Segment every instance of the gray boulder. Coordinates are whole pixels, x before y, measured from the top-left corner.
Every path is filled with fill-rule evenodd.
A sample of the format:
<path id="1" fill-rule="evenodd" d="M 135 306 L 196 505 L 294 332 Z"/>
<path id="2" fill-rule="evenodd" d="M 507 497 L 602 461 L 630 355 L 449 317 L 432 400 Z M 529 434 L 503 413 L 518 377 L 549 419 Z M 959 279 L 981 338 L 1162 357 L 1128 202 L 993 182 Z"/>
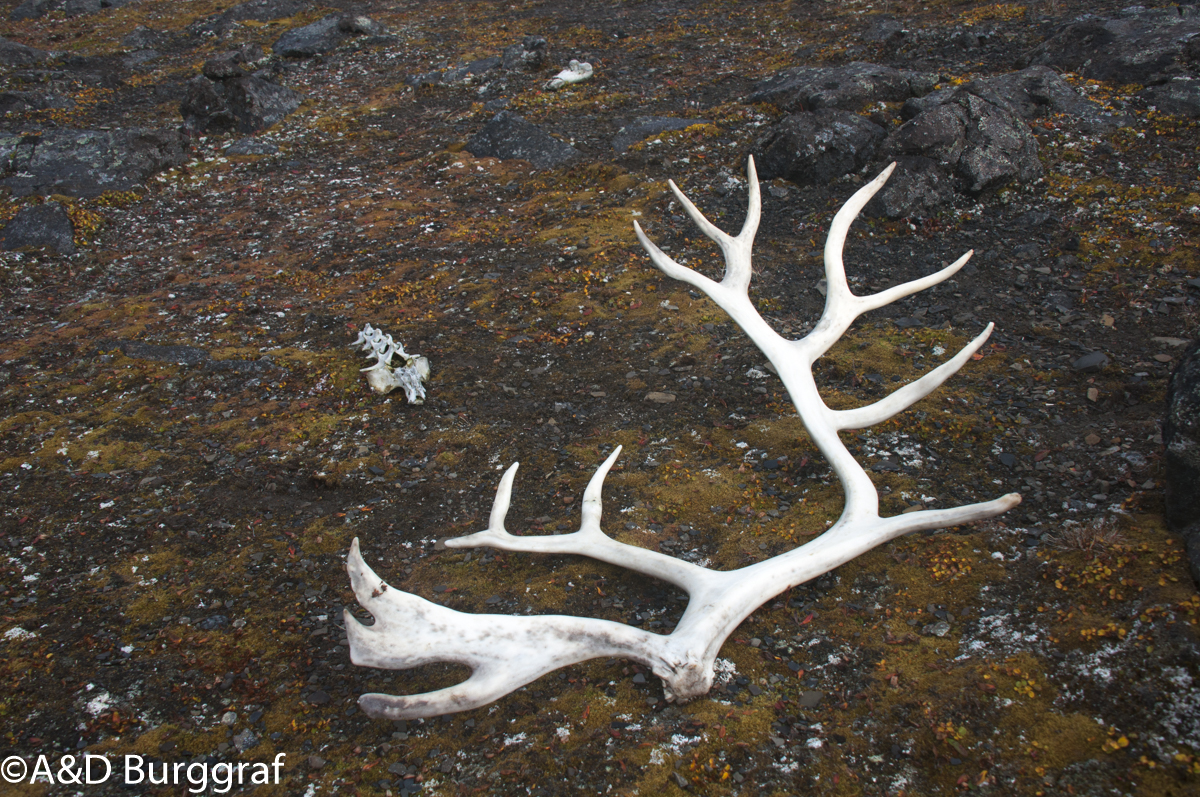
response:
<path id="1" fill-rule="evenodd" d="M 756 85 L 748 98 L 748 102 L 771 103 L 783 110 L 791 112 L 816 110 L 822 108 L 835 108 L 854 111 L 861 110 L 870 103 L 882 101 L 893 102 L 927 94 L 938 83 L 938 75 L 899 70 L 866 62 L 855 62 L 844 66 L 828 67 L 795 67 Z"/>
<path id="2" fill-rule="evenodd" d="M 1200 81 L 1191 77 L 1177 77 L 1165 83 L 1147 88 L 1138 94 L 1141 99 L 1161 112 L 1192 118 L 1200 118 Z"/>
<path id="3" fill-rule="evenodd" d="M 203 64 L 202 71 L 205 76 L 213 80 L 220 80 L 248 76 L 254 72 L 258 63 L 265 58 L 265 54 L 259 45 L 249 44 L 235 50 L 222 53 L 209 59 Z"/>
<path id="4" fill-rule="evenodd" d="M 1166 415 L 1162 425 L 1162 435 L 1165 452 L 1163 472 L 1165 479 L 1164 517 L 1172 529 L 1181 529 L 1200 520 L 1200 340 L 1192 345 L 1180 361 L 1168 383 Z"/>
<path id="5" fill-rule="evenodd" d="M 1044 172 L 1038 157 L 1038 146 L 1027 125 L 1018 114 L 1005 105 L 991 102 L 960 87 L 938 104 L 914 117 L 892 133 L 882 149 L 890 156 L 920 156 L 933 160 L 958 179 L 961 190 L 974 194 L 1015 181 L 1026 182 L 1040 178 Z"/>
<path id="6" fill-rule="evenodd" d="M 469 139 L 466 148 L 475 157 L 495 157 L 504 160 L 517 159 L 529 161 L 537 168 L 554 168 L 571 160 L 578 156 L 578 151 L 568 144 L 552 137 L 520 116 L 507 111 L 501 111 L 494 116 L 480 131 Z"/>
<path id="7" fill-rule="evenodd" d="M 960 88 L 993 104 L 1007 107 L 1026 121 L 1061 114 L 1075 116 L 1077 128 L 1092 134 L 1128 124 L 1128 119 L 1114 115 L 1099 104 L 1081 95 L 1054 70 L 1044 66 L 1033 66 L 1019 71 L 971 81 Z M 907 100 L 901 110 L 902 118 L 908 120 L 955 97 L 959 90 L 957 86 L 932 92 L 924 97 Z"/>
<path id="8" fill-rule="evenodd" d="M 544 36 L 527 36 L 519 43 L 513 44 L 504 50 L 502 61 L 503 68 L 510 70 L 536 70 L 545 65 L 549 56 L 549 45 Z"/>
<path id="9" fill-rule="evenodd" d="M 637 117 L 631 122 L 622 127 L 612 141 L 613 149 L 619 152 L 624 152 L 631 146 L 640 142 L 652 136 L 667 132 L 679 130 L 698 124 L 709 124 L 710 120 L 700 119 L 682 119 L 674 117 L 644 117 Z"/>
<path id="10" fill-rule="evenodd" d="M 211 80 L 207 77 L 199 76 L 188 82 L 188 91 L 181 106 L 185 126 L 191 130 L 207 133 L 236 132 L 242 134 L 252 134 L 266 129 L 279 122 L 299 107 L 302 96 L 291 89 L 252 75 L 224 80 Z"/>
<path id="11" fill-rule="evenodd" d="M 755 147 L 758 172 L 763 179 L 783 178 L 800 185 L 823 184 L 861 168 L 874 157 L 877 147 L 885 138 L 885 130 L 855 113 L 822 107 L 818 111 L 792 114 L 776 125 Z"/>
<path id="12" fill-rule="evenodd" d="M 35 248 L 51 248 L 61 255 L 75 254 L 76 250 L 73 239 L 74 230 L 70 217 L 61 204 L 56 202 L 27 207 L 18 212 L 4 227 L 0 235 L 0 248 L 7 250 L 16 250 L 28 247 Z"/>
<path id="13" fill-rule="evenodd" d="M 1186 71 L 1200 59 L 1200 14 L 1194 6 L 1182 5 L 1156 9 L 1134 6 L 1109 17 L 1086 15 L 1063 26 L 1030 54 L 1029 64 L 1051 66 L 1079 73 L 1085 77 L 1123 84 L 1163 82 Z"/>
<path id="14" fill-rule="evenodd" d="M 331 51 L 355 36 L 366 35 L 375 36 L 384 34 L 386 30 L 382 25 L 366 17 L 349 14 L 332 14 L 306 26 L 286 31 L 271 48 L 276 54 L 287 57 L 310 57 Z"/>
<path id="15" fill-rule="evenodd" d="M 0 141 L 0 161 L 6 165 L 7 176 L 0 180 L 0 185 L 9 187 L 15 196 L 61 194 L 86 198 L 95 197 L 107 191 L 128 191 L 140 185 L 154 173 L 185 163 L 187 150 L 184 138 L 178 130 L 132 128 L 125 130 L 102 131 L 67 129 L 50 130 L 40 135 Z"/>
<path id="16" fill-rule="evenodd" d="M 50 54 L 45 51 L 34 48 L 0 37 L 0 64 L 17 67 L 31 66 L 50 60 Z"/>
<path id="17" fill-rule="evenodd" d="M 896 158 L 897 167 L 883 188 L 878 192 L 865 209 L 868 214 L 894 219 L 910 217 L 923 217 L 930 215 L 953 198 L 956 192 L 953 179 L 932 159 L 919 156 L 901 156 Z"/>

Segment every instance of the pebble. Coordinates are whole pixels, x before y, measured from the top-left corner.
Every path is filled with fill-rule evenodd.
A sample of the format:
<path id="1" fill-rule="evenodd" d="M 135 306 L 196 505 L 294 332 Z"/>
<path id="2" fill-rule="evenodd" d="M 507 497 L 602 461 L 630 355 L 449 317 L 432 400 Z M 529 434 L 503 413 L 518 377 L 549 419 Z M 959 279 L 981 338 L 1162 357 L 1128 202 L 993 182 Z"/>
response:
<path id="1" fill-rule="evenodd" d="M 1096 351 L 1077 358 L 1072 364 L 1072 368 L 1078 371 L 1089 372 L 1095 372 L 1100 370 L 1106 366 L 1110 361 L 1108 356 L 1104 353 L 1100 351 Z"/>
<path id="2" fill-rule="evenodd" d="M 672 403 L 676 400 L 676 396 L 674 394 L 662 392 L 650 392 L 645 396 L 645 400 L 653 403 L 664 404 Z"/>
<path id="3" fill-rule="evenodd" d="M 823 691 L 807 690 L 802 693 L 799 699 L 799 705 L 803 708 L 815 708 L 819 706 L 825 695 Z"/>
<path id="4" fill-rule="evenodd" d="M 924 626 L 921 631 L 924 635 L 930 636 L 943 637 L 951 630 L 950 623 L 944 620 Z"/>

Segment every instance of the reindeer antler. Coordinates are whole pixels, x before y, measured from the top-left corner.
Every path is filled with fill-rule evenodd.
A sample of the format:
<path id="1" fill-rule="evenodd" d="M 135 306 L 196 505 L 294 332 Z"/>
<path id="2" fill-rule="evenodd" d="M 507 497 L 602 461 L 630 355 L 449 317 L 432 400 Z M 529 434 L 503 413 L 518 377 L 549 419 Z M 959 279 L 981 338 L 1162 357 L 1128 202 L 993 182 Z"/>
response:
<path id="1" fill-rule="evenodd" d="M 801 340 L 787 340 L 771 329 L 750 302 L 751 248 L 762 212 L 754 159 L 748 163 L 749 209 L 742 231 L 734 238 L 713 226 L 671 181 L 670 187 L 696 225 L 719 246 L 726 260 L 725 276 L 719 283 L 676 262 L 650 241 L 635 221 L 635 233 L 656 266 L 669 276 L 699 288 L 738 323 L 774 365 L 812 439 L 833 468 L 845 490 L 845 507 L 839 519 L 823 535 L 792 551 L 734 571 L 716 571 L 609 538 L 600 528 L 602 482 L 621 451 L 619 446 L 600 467 L 585 490 L 580 529 L 572 534 L 515 537 L 503 528 L 517 466 L 510 467 L 501 480 L 487 530 L 445 542 L 455 548 L 485 546 L 513 551 L 580 554 L 668 581 L 689 592 L 689 604 L 672 634 L 657 635 L 619 623 L 583 617 L 475 615 L 460 613 L 389 587 L 363 562 L 355 539 L 347 565 L 358 601 L 376 617 L 375 626 L 364 626 L 345 614 L 353 663 L 386 668 L 405 668 L 436 661 L 460 662 L 472 667 L 472 677 L 455 687 L 409 698 L 368 693 L 359 702 L 369 715 L 394 719 L 430 716 L 482 706 L 553 670 L 591 658 L 621 656 L 646 664 L 663 680 L 667 700 L 686 700 L 705 694 L 713 683 L 713 666 L 723 641 L 749 614 L 778 593 L 823 574 L 885 542 L 912 531 L 945 527 L 996 516 L 1021 503 L 1019 494 L 945 510 L 923 510 L 881 519 L 878 513 L 878 495 L 868 475 L 837 436 L 840 430 L 863 428 L 889 418 L 929 394 L 965 364 L 990 336 L 991 324 L 952 359 L 873 404 L 850 410 L 832 410 L 819 396 L 811 368 L 859 315 L 941 282 L 957 272 L 973 253 L 936 273 L 869 296 L 854 296 L 846 280 L 841 254 L 851 222 L 896 168 L 894 163 L 854 195 L 834 217 L 825 249 L 826 305 L 816 327 Z"/>

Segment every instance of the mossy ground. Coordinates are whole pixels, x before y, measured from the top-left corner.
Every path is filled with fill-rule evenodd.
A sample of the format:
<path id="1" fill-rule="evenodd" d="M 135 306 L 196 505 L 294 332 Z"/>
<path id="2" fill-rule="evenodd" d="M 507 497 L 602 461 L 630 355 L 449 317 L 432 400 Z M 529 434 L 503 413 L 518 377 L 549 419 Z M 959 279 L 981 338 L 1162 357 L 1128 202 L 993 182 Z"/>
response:
<path id="1" fill-rule="evenodd" d="M 588 614 L 668 633 L 683 611 L 682 595 L 602 562 L 439 548 L 436 541 L 482 528 L 502 468 L 521 461 L 508 528 L 525 533 L 573 529 L 585 483 L 616 444 L 625 450 L 605 485 L 605 527 L 616 539 L 735 569 L 820 535 L 841 511 L 841 494 L 782 390 L 757 351 L 708 300 L 653 271 L 630 230 L 633 218 L 676 257 L 714 276 L 717 254 L 684 217 L 664 183 L 671 176 L 720 227 L 738 230 L 745 210 L 744 155 L 778 110 L 740 102 L 751 83 L 804 59 L 881 58 L 859 35 L 880 9 L 799 3 L 551 6 L 534 2 L 363 7 L 399 35 L 395 45 L 348 49 L 295 65 L 284 80 L 307 97 L 301 110 L 267 134 L 280 156 L 226 158 L 223 139 L 198 139 L 192 161 L 137 192 L 66 201 L 83 252 L 69 259 L 36 252 L 4 254 L 1 418 L 5 633 L 0 700 L 6 754 L 133 753 L 173 760 L 289 757 L 285 782 L 260 793 L 397 793 L 410 774 L 431 793 L 780 794 L 1090 793 L 1189 794 L 1200 772 L 1194 631 L 1200 606 L 1179 542 L 1161 525 L 1156 428 L 1174 349 L 1153 339 L 1195 336 L 1195 304 L 1170 302 L 1196 274 L 1196 124 L 1129 107 L 1136 124 L 1104 140 L 1080 138 L 1060 119 L 1039 126 L 1048 178 L 922 222 L 860 220 L 845 257 L 857 292 L 887 287 L 976 247 L 979 267 L 925 297 L 863 319 L 816 367 L 830 407 L 858 406 L 929 370 L 995 319 L 999 332 L 955 380 L 899 417 L 846 439 L 873 471 L 885 515 L 1025 492 L 1026 503 L 997 522 L 900 539 L 765 604 L 721 649 L 733 680 L 691 705 L 668 706 L 653 675 L 626 661 L 593 661 L 556 672 L 483 709 L 421 722 L 375 722 L 354 709 L 362 692 L 419 693 L 462 680 L 461 667 L 378 673 L 353 667 L 342 639 L 341 610 L 357 610 L 341 563 L 353 537 L 388 583 L 465 612 Z M 545 75 L 509 77 L 510 108 L 576 142 L 585 157 L 553 173 L 469 155 L 464 139 L 488 118 L 476 86 L 407 88 L 403 77 L 498 51 L 528 32 L 550 37 L 554 61 L 591 60 L 598 79 L 560 93 L 542 91 Z M 812 189 L 766 183 L 752 296 L 774 328 L 799 337 L 820 314 L 820 247 L 831 215 L 862 180 L 857 176 Z M 152 87 L 192 78 L 206 57 L 249 41 L 263 44 L 328 12 L 316 6 L 295 18 L 237 27 L 229 37 L 180 43 L 111 90 L 71 83 L 72 107 L 9 120 L 16 127 L 178 124 L 177 105 L 156 99 Z M 104 58 L 138 25 L 178 33 L 230 4 L 144 1 L 89 17 L 0 24 L 0 34 L 33 46 Z M 427 404 L 369 394 L 349 341 L 370 322 L 434 363 Z M 946 2 L 889 7 L 911 26 L 998 25 L 1015 52 L 1050 28 L 1039 7 Z M 608 142 L 623 122 L 643 114 L 711 119 L 614 154 Z M 127 356 L 118 344 L 128 340 L 204 348 L 209 358 L 194 366 Z M 1071 253 L 1079 263 L 1047 281 L 1008 253 L 1033 235 L 1049 256 Z M 1011 292 L 1015 274 L 1077 297 L 1072 314 L 1049 311 Z M 938 63 L 948 82 L 1012 68 L 1006 54 L 986 51 L 975 61 Z M 1103 347 L 1121 365 L 1094 375 L 1073 372 L 1074 338 Z M 1015 220 L 1027 209 L 1050 209 L 1070 223 L 1032 234 Z M 1137 87 L 1090 86 L 1098 99 L 1125 102 Z M 258 744 L 241 754 L 228 745 L 248 728 Z M 0 218 L 36 199 L 1 198 Z M 651 390 L 676 394 L 672 405 L 643 401 Z M 922 326 L 893 323 L 921 312 Z"/>

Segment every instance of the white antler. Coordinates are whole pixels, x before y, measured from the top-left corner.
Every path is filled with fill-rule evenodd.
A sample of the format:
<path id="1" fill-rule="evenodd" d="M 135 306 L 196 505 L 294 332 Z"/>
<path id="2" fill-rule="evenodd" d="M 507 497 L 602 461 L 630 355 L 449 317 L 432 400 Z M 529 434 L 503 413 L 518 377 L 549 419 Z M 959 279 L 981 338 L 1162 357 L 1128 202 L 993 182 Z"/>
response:
<path id="1" fill-rule="evenodd" d="M 671 181 L 670 187 L 698 227 L 722 249 L 727 267 L 719 283 L 677 263 L 650 241 L 635 221 L 635 232 L 656 266 L 668 275 L 701 289 L 739 324 L 774 365 L 815 444 L 831 464 L 845 490 L 845 507 L 838 521 L 821 536 L 785 554 L 733 571 L 714 571 L 670 556 L 614 541 L 600 530 L 602 482 L 621 451 L 619 446 L 593 476 L 585 492 L 580 530 L 568 535 L 513 536 L 503 528 L 517 466 L 510 467 L 501 480 L 487 530 L 445 542 L 451 548 L 487 546 L 502 550 L 583 555 L 667 581 L 689 592 L 689 604 L 673 633 L 661 636 L 615 622 L 580 617 L 475 615 L 456 612 L 387 586 L 363 561 L 355 539 L 347 564 L 357 599 L 377 620 L 367 627 L 345 614 L 353 663 L 367 666 L 405 668 L 436 661 L 455 661 L 472 667 L 472 676 L 455 687 L 417 696 L 363 695 L 359 703 L 369 715 L 394 719 L 430 716 L 482 706 L 557 668 L 598 657 L 624 656 L 649 666 L 663 680 L 667 700 L 687 700 L 706 693 L 713 683 L 713 665 L 724 640 L 749 614 L 778 593 L 823 574 L 885 542 L 912 531 L 940 528 L 993 517 L 1021 503 L 1018 493 L 949 510 L 922 510 L 882 519 L 878 513 L 878 495 L 869 477 L 838 437 L 840 430 L 862 428 L 889 418 L 929 394 L 966 363 L 990 336 L 991 324 L 951 360 L 871 405 L 851 410 L 831 410 L 818 395 L 811 365 L 836 342 L 859 315 L 946 280 L 965 264 L 971 252 L 939 272 L 869 296 L 854 296 L 846 280 L 841 253 L 851 222 L 892 173 L 895 163 L 854 195 L 834 217 L 825 250 L 826 306 L 815 328 L 801 340 L 787 340 L 772 330 L 755 310 L 747 294 L 751 275 L 751 248 L 762 210 L 753 159 L 748 163 L 749 210 L 742 230 L 735 238 L 714 227 Z"/>

